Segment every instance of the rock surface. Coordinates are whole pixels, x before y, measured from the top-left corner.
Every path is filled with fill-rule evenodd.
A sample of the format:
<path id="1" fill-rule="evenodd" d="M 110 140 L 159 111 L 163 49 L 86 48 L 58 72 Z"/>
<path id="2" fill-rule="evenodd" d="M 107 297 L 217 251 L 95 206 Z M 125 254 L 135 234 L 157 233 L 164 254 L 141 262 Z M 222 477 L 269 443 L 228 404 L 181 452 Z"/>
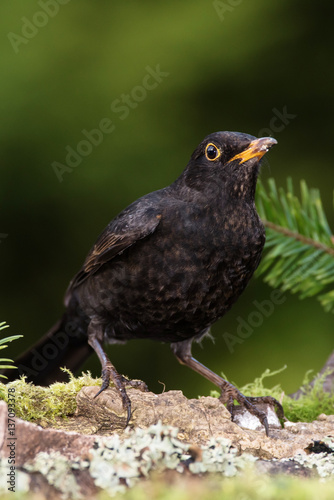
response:
<path id="1" fill-rule="evenodd" d="M 273 424 L 270 428 L 270 437 L 266 436 L 263 428 L 259 425 L 259 431 L 243 428 L 231 421 L 230 414 L 217 398 L 205 397 L 189 400 L 179 391 L 171 391 L 157 395 L 149 392 L 144 393 L 132 388 L 127 389 L 132 403 L 132 416 L 129 427 L 125 429 L 126 417 L 117 391 L 111 387 L 94 400 L 94 396 L 99 389 L 96 385 L 82 388 L 77 397 L 77 409 L 75 414 L 65 419 L 57 419 L 57 428 L 47 428 L 15 418 L 15 434 L 10 434 L 8 427 L 8 410 L 5 402 L 0 402 L 0 458 L 3 464 L 7 461 L 9 452 L 8 444 L 15 438 L 15 468 L 27 470 L 27 464 L 32 463 L 40 452 L 70 461 L 80 461 L 89 461 L 92 457 L 92 450 L 105 446 L 111 436 L 120 435 L 120 441 L 128 439 L 132 429 L 146 429 L 156 424 L 178 428 L 177 441 L 191 447 L 188 452 L 193 461 L 200 462 L 201 450 L 208 446 L 208 442 L 221 442 L 222 438 L 230 442 L 237 455 L 249 454 L 257 458 L 256 466 L 259 474 L 271 474 L 282 473 L 306 476 L 313 474 L 312 469 L 300 467 L 300 463 L 277 461 L 283 459 L 291 459 L 297 455 L 310 453 L 315 442 L 322 442 L 326 437 L 334 435 L 334 415 L 320 415 L 317 420 L 311 423 L 297 423 L 285 422 L 285 428 L 278 428 L 278 422 L 272 417 Z M 80 485 L 81 493 L 88 495 L 97 491 L 94 481 L 84 470 L 76 470 L 75 475 L 76 484 Z M 45 492 L 46 484 L 43 475 L 38 479 L 39 474 L 33 473 L 31 477 L 31 484 L 35 484 L 37 490 L 41 487 Z M 248 417 L 241 414 L 238 421 L 249 423 Z M 54 487 L 49 485 L 50 494 L 55 492 Z"/>
<path id="2" fill-rule="evenodd" d="M 286 422 L 284 429 L 270 426 L 270 437 L 266 436 L 263 427 L 259 426 L 260 430 L 252 430 L 243 428 L 231 421 L 230 414 L 217 398 L 209 397 L 201 397 L 197 399 L 187 399 L 181 391 L 171 391 L 157 395 L 149 392 L 143 393 L 135 389 L 128 389 L 128 393 L 132 403 L 133 416 L 130 422 L 130 427 L 146 428 L 160 421 L 165 425 L 171 425 L 179 429 L 178 438 L 190 444 L 203 445 L 211 438 L 223 437 L 229 439 L 240 452 L 246 452 L 263 459 L 278 459 L 291 457 L 305 449 L 315 440 L 321 440 L 326 436 L 334 433 L 334 416 L 323 415 L 320 420 L 309 423 L 296 423 Z M 99 387 L 85 387 L 78 393 L 76 418 L 80 419 L 80 432 L 94 433 L 101 435 L 108 435 L 113 432 L 124 433 L 125 415 L 117 390 L 111 388 L 105 391 L 98 398 L 93 399 Z"/>
<path id="3" fill-rule="evenodd" d="M 240 453 L 247 452 L 258 458 L 269 460 L 291 457 L 307 448 L 314 441 L 321 441 L 327 436 L 334 434 L 334 415 L 321 415 L 316 421 L 309 423 L 297 423 L 285 422 L 284 429 L 270 426 L 270 437 L 266 436 L 263 428 L 256 430 L 245 429 L 231 421 L 230 414 L 217 398 L 203 397 L 188 400 L 180 391 L 171 391 L 157 395 L 150 392 L 144 393 L 130 387 L 128 393 L 132 403 L 132 416 L 129 427 L 143 429 L 159 422 L 179 428 L 178 438 L 183 442 L 199 446 L 207 443 L 210 438 L 228 438 Z M 59 450 L 68 457 L 84 456 L 97 438 L 117 433 L 122 437 L 124 433 L 126 417 L 117 391 L 112 388 L 107 389 L 98 398 L 93 399 L 99 387 L 83 387 L 77 396 L 77 409 L 75 414 L 67 419 L 57 419 L 57 429 L 45 428 L 16 418 L 16 437 L 20 445 L 17 450 L 18 465 L 30 460 L 40 451 Z M 0 403 L 0 456 L 4 456 L 7 427 L 7 412 L 5 403 Z"/>

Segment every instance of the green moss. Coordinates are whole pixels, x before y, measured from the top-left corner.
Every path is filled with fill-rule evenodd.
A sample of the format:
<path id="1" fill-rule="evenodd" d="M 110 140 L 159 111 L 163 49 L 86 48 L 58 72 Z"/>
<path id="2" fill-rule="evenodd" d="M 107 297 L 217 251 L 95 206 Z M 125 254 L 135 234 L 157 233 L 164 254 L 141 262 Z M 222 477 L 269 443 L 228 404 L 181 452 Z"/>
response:
<path id="1" fill-rule="evenodd" d="M 252 382 L 244 386 L 239 388 L 242 393 L 247 396 L 272 396 L 282 403 L 286 418 L 293 422 L 303 421 L 304 422 L 313 422 L 321 413 L 330 414 L 334 414 L 334 394 L 323 391 L 323 384 L 324 380 L 330 371 L 326 371 L 324 374 L 319 376 L 312 388 L 309 383 L 311 372 L 307 372 L 304 378 L 303 385 L 303 393 L 298 400 L 293 399 L 286 395 L 280 384 L 278 384 L 269 388 L 264 382 L 265 379 L 275 376 L 285 370 L 286 366 L 276 371 L 265 370 L 263 374 Z M 212 391 L 211 395 L 217 397 L 220 395 L 217 391 Z"/>
<path id="2" fill-rule="evenodd" d="M 8 394 L 8 388 L 15 388 L 16 410 L 16 416 L 29 421 L 39 421 L 51 422 L 57 417 L 65 417 L 74 413 L 76 409 L 76 396 L 83 386 L 99 386 L 101 383 L 101 379 L 92 378 L 89 372 L 83 374 L 79 377 L 75 378 L 69 370 L 65 369 L 63 370 L 69 374 L 69 382 L 65 383 L 55 383 L 47 387 L 34 386 L 32 383 L 27 383 L 23 377 L 5 385 L 0 383 L 0 390 L 2 387 L 3 394 L 2 398 L 7 402 Z"/>

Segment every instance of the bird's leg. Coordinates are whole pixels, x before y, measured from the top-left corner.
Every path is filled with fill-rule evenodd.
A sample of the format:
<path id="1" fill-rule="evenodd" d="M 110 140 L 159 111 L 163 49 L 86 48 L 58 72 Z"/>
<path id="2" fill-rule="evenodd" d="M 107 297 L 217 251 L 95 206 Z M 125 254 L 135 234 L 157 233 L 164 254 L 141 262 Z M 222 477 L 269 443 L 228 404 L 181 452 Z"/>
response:
<path id="1" fill-rule="evenodd" d="M 96 397 L 109 387 L 110 380 L 112 380 L 122 399 L 123 408 L 127 411 L 127 419 L 126 426 L 129 422 L 131 417 L 131 402 L 125 388 L 126 384 L 144 391 L 148 389 L 145 383 L 137 380 L 132 381 L 119 374 L 113 364 L 111 363 L 103 349 L 103 327 L 99 321 L 92 319 L 88 327 L 88 343 L 94 350 L 98 356 L 102 366 L 102 384 L 100 389 L 95 396 Z"/>
<path id="2" fill-rule="evenodd" d="M 220 401 L 225 404 L 233 419 L 234 415 L 234 400 L 247 409 L 250 413 L 258 418 L 264 427 L 268 437 L 269 429 L 267 418 L 264 412 L 258 409 L 255 405 L 257 403 L 265 403 L 275 407 L 277 410 L 277 414 L 278 418 L 284 418 L 284 412 L 280 403 L 274 398 L 270 396 L 262 397 L 246 397 L 235 387 L 230 383 L 209 369 L 192 357 L 191 350 L 192 339 L 171 344 L 172 351 L 180 363 L 185 365 L 197 372 L 206 378 L 221 389 Z"/>

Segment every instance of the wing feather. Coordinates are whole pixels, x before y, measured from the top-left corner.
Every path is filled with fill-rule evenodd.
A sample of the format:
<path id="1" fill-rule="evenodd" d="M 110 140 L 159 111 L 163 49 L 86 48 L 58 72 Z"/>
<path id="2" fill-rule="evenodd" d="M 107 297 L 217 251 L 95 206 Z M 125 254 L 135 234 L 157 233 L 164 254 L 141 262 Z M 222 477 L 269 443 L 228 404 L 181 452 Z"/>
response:
<path id="1" fill-rule="evenodd" d="M 88 254 L 80 271 L 75 275 L 70 284 L 65 295 L 65 305 L 67 305 L 73 289 L 83 283 L 88 277 L 92 275 L 106 263 L 140 240 L 148 236 L 154 232 L 159 224 L 162 216 L 161 211 L 150 203 L 150 198 L 144 197 L 135 202 L 113 219 L 101 234 Z"/>

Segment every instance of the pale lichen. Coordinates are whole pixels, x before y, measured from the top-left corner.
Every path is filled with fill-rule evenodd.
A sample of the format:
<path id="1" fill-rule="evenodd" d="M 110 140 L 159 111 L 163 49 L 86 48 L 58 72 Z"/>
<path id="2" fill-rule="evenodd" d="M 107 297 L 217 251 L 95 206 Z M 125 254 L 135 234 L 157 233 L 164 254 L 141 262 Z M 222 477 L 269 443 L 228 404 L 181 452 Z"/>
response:
<path id="1" fill-rule="evenodd" d="M 58 452 L 39 452 L 31 463 L 25 465 L 23 469 L 29 473 L 38 472 L 66 498 L 81 498 L 80 487 L 77 483 L 75 476 L 75 471 L 85 471 L 93 479 L 95 486 L 105 491 L 110 495 L 125 491 L 136 484 L 141 478 L 148 477 L 153 471 L 162 472 L 168 469 L 181 473 L 187 468 L 194 474 L 217 473 L 230 477 L 235 475 L 256 460 L 253 456 L 245 454 L 238 456 L 235 449 L 227 439 L 210 440 L 207 446 L 201 448 L 200 459 L 193 461 L 190 451 L 190 446 L 177 439 L 178 428 L 163 425 L 159 422 L 147 429 L 128 430 L 126 438 L 122 439 L 116 434 L 106 439 L 97 439 L 86 460 L 76 459 L 71 461 Z M 7 469 L 3 463 L 3 470 Z"/>
<path id="2" fill-rule="evenodd" d="M 124 493 L 139 483 L 140 479 L 149 477 L 153 472 L 164 472 L 169 469 L 182 474 L 186 469 L 194 476 L 204 476 L 214 473 L 216 477 L 230 478 L 244 473 L 246 477 L 261 477 L 254 466 L 256 458 L 246 453 L 239 455 L 228 439 L 212 439 L 204 446 L 194 449 L 189 445 L 179 440 L 177 428 L 164 425 L 160 422 L 146 429 L 128 430 L 122 440 L 117 433 L 107 438 L 97 438 L 85 459 L 78 458 L 70 460 L 59 452 L 39 452 L 33 461 L 24 465 L 23 470 L 16 471 L 18 480 L 16 490 L 23 493 L 28 491 L 31 474 L 38 473 L 66 499 L 77 499 L 84 498 L 86 492 L 82 490 L 77 474 L 79 472 L 90 478 L 94 489 L 103 491 L 110 496 L 114 496 L 119 493 Z M 328 453 L 299 454 L 291 458 L 277 461 L 282 464 L 291 461 L 297 462 L 303 467 L 314 469 L 322 480 L 334 477 L 334 442 L 331 437 L 323 440 L 328 449 Z M 8 466 L 3 459 L 0 463 L 0 477 L 6 478 Z M 0 494 L 5 494 L 8 489 L 3 479 L 0 483 Z"/>
<path id="3" fill-rule="evenodd" d="M 296 455 L 291 459 L 282 459 L 281 462 L 287 462 L 293 460 L 298 463 L 304 467 L 312 469 L 317 472 L 319 477 L 324 478 L 334 477 L 334 439 L 331 437 L 327 437 L 322 441 L 330 451 L 326 452 L 303 454 L 300 453 Z"/>

